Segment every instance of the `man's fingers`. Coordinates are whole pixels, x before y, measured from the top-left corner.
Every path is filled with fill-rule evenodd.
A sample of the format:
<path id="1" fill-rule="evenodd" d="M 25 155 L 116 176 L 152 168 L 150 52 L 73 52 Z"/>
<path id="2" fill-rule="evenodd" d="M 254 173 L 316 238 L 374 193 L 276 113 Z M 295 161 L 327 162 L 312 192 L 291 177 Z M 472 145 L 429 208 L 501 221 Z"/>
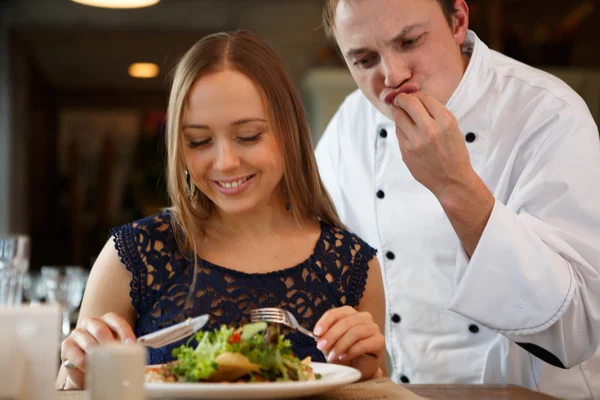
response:
<path id="1" fill-rule="evenodd" d="M 421 93 L 415 93 L 411 95 L 419 99 L 421 104 L 426 110 L 431 117 L 435 119 L 439 116 L 447 111 L 447 107 L 443 104 L 433 96 L 427 94 Z"/>
<path id="2" fill-rule="evenodd" d="M 415 123 L 407 112 L 401 108 L 396 107 L 392 107 L 392 111 L 396 128 L 396 132 L 399 142 L 405 141 L 404 142 L 408 141 L 412 143 L 418 138 L 417 133 L 417 127 Z"/>
<path id="3" fill-rule="evenodd" d="M 454 115 L 438 100 L 435 97 L 421 93 L 413 94 L 401 94 L 397 96 L 394 103 L 398 107 L 392 107 L 396 123 L 397 129 L 404 133 L 413 148 L 418 148 L 420 144 L 437 142 L 442 135 L 454 132 L 453 127 L 457 125 Z M 416 125 L 415 129 L 411 129 L 410 124 L 406 124 L 406 118 L 398 109 L 402 110 L 413 120 Z M 401 135 L 397 135 L 402 148 L 407 148 L 401 141 Z"/>
<path id="4" fill-rule="evenodd" d="M 435 97 L 421 93 L 416 93 L 413 95 L 420 99 L 421 103 L 436 122 L 443 130 L 447 130 L 451 124 L 455 122 L 455 118 L 453 114 L 438 100 Z"/>
<path id="5" fill-rule="evenodd" d="M 410 94 L 400 93 L 394 100 L 394 106 L 403 110 L 407 113 L 410 118 L 417 126 L 421 130 L 429 126 L 434 118 L 428 111 L 422 102 L 420 97 Z"/>

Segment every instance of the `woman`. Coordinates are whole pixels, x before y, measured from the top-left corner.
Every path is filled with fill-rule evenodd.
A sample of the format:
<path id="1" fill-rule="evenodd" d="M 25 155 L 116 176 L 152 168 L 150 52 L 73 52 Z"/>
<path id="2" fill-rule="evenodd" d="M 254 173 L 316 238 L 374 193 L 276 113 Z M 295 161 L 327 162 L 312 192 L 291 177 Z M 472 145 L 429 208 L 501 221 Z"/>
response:
<path id="1" fill-rule="evenodd" d="M 167 115 L 168 189 L 173 207 L 158 214 L 114 229 L 91 272 L 82 305 L 78 326 L 63 343 L 61 353 L 62 362 L 68 360 L 77 368 L 61 369 L 57 382 L 67 389 L 84 387 L 85 353 L 91 346 L 111 341 L 134 342 L 135 338 L 200 314 L 209 313 L 211 318 L 205 329 L 216 329 L 220 324 L 237 325 L 248 322 L 251 308 L 280 307 L 291 311 L 304 326 L 322 337 L 318 343 L 298 332 L 287 334 L 298 357 L 311 356 L 314 361 L 325 361 L 322 350 L 330 361 L 355 366 L 366 380 L 385 371 L 384 302 L 380 268 L 373 249 L 357 237 L 344 229 L 318 175 L 308 125 L 301 102 L 276 53 L 257 35 L 244 31 L 216 34 L 203 38 L 188 51 L 175 70 Z M 172 360 L 171 350 L 182 342 L 156 349 L 149 349 L 149 363 L 156 364 Z M 366 357 L 365 353 L 374 353 L 378 358 Z"/>

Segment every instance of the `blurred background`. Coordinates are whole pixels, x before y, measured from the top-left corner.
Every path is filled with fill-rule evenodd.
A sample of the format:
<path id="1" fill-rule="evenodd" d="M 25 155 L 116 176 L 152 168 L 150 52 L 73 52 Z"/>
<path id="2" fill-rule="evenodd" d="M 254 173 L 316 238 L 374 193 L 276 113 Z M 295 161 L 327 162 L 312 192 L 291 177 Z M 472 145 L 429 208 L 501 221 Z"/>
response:
<path id="1" fill-rule="evenodd" d="M 169 73 L 180 56 L 203 35 L 221 30 L 248 29 L 261 34 L 281 56 L 303 98 L 316 142 L 339 103 L 355 86 L 333 45 L 325 37 L 321 24 L 322 0 L 165 0 L 146 8 L 120 10 L 86 6 L 70 0 L 0 0 L 0 232 L 22 232 L 30 235 L 32 244 L 30 270 L 37 271 L 44 265 L 78 265 L 88 270 L 108 237 L 109 228 L 155 212 L 167 204 L 164 180 L 164 119 L 168 95 Z M 596 44 L 600 39 L 600 14 L 593 0 L 467 0 L 471 13 L 471 27 L 491 47 L 513 57 L 555 73 L 581 94 L 597 119 L 600 112 L 600 53 Z M 154 78 L 134 78 L 127 73 L 130 65 L 137 62 L 155 63 L 160 70 Z"/>

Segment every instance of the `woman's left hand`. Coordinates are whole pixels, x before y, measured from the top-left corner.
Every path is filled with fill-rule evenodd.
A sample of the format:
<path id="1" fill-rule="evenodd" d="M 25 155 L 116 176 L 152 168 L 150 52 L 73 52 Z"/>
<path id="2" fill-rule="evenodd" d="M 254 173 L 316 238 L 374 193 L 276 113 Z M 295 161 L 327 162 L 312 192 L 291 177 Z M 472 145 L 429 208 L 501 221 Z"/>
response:
<path id="1" fill-rule="evenodd" d="M 345 362 L 350 361 L 357 357 L 370 353 L 376 355 L 379 361 L 385 355 L 385 339 L 378 326 L 369 312 L 358 311 L 348 305 L 329 310 L 319 319 L 314 329 L 314 334 L 320 337 L 316 346 L 327 355 L 328 362 Z"/>

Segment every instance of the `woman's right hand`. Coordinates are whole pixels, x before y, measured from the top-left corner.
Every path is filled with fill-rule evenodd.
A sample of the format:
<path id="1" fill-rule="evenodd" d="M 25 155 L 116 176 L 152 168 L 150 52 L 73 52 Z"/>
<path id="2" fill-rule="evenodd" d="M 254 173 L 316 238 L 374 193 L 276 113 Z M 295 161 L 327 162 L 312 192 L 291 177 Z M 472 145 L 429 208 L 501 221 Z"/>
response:
<path id="1" fill-rule="evenodd" d="M 86 360 L 86 354 L 90 348 L 98 344 L 103 344 L 112 342 L 131 343 L 136 343 L 136 337 L 130 324 L 122 317 L 115 313 L 111 312 L 106 314 L 99 318 L 92 317 L 83 319 L 67 338 L 62 342 L 61 351 L 61 358 L 63 365 L 68 359 L 74 368 L 65 368 L 68 377 L 66 389 L 83 389 L 85 382 Z"/>

